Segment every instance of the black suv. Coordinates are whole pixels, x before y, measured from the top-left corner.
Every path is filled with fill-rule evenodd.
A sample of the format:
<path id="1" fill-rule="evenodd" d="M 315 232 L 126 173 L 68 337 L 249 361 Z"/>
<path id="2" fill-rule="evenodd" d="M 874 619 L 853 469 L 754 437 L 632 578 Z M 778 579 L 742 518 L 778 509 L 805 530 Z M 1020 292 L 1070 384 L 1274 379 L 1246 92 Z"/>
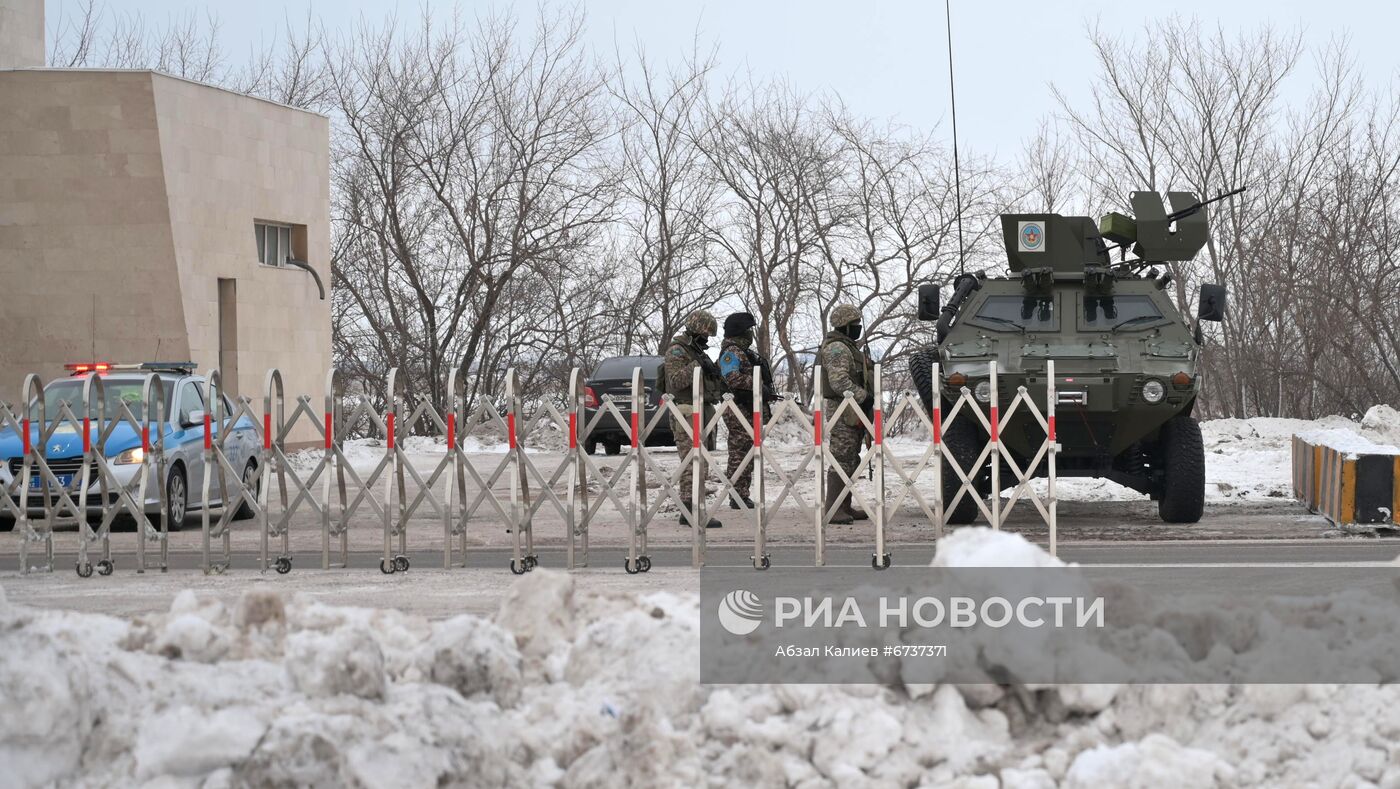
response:
<path id="1" fill-rule="evenodd" d="M 607 358 L 600 363 L 585 382 L 585 409 L 583 426 L 593 425 L 583 438 L 584 449 L 589 454 L 596 454 L 600 444 L 608 456 L 619 454 L 622 448 L 630 444 L 625 425 L 619 423 L 614 414 L 605 413 L 594 426 L 593 420 L 603 404 L 604 395 L 612 395 L 614 404 L 625 421 L 631 418 L 631 383 L 634 368 L 641 368 L 643 381 L 644 413 L 640 417 L 643 431 L 655 416 L 660 405 L 660 395 L 656 387 L 656 372 L 662 361 L 662 356 L 647 355 L 643 356 L 622 356 Z M 670 418 L 659 421 L 647 436 L 646 445 L 651 446 L 674 446 L 675 441 L 671 431 Z M 714 433 L 708 443 L 710 449 L 714 448 Z"/>

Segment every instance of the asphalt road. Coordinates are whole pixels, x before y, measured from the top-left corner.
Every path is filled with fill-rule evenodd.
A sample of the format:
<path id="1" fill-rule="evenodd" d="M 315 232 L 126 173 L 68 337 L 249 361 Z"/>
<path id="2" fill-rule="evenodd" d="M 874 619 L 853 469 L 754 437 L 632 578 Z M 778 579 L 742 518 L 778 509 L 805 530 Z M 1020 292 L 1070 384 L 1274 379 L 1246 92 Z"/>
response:
<path id="1" fill-rule="evenodd" d="M 1400 538 L 1330 538 L 1289 540 L 1230 540 L 1115 542 L 1104 541 L 1060 544 L 1059 558 L 1084 565 L 1165 566 L 1226 565 L 1285 565 L 1384 564 L 1400 558 Z M 713 545 L 706 549 L 705 567 L 748 567 L 753 553 L 751 546 Z M 465 568 L 508 570 L 513 556 L 511 549 L 499 547 L 469 548 Z M 903 566 L 926 566 L 934 556 L 934 543 L 891 545 L 892 563 Z M 652 547 L 648 554 L 654 567 L 692 568 L 692 548 L 668 545 Z M 772 566 L 811 567 L 815 559 L 811 546 L 769 546 Z M 827 566 L 862 566 L 870 564 L 872 551 L 867 547 L 836 545 L 827 547 Z M 592 569 L 616 569 L 622 573 L 627 551 L 619 547 L 591 548 L 586 566 Z M 202 554 L 189 551 L 171 551 L 170 572 L 199 571 L 202 566 Z M 409 551 L 410 569 L 443 569 L 441 551 Z M 536 552 L 540 566 L 563 570 L 568 562 L 565 550 L 547 547 Z M 350 553 L 350 569 L 378 570 L 382 552 L 354 551 Z M 233 551 L 230 572 L 259 570 L 259 555 L 254 551 Z M 113 551 L 116 573 L 136 573 L 135 552 Z M 320 570 L 320 555 L 298 554 L 293 557 L 293 571 Z M 71 573 L 76 559 L 76 552 L 56 552 L 56 570 Z M 15 576 L 13 564 L 3 570 L 3 576 Z M 148 563 L 154 564 L 157 558 L 153 550 L 148 556 Z"/>

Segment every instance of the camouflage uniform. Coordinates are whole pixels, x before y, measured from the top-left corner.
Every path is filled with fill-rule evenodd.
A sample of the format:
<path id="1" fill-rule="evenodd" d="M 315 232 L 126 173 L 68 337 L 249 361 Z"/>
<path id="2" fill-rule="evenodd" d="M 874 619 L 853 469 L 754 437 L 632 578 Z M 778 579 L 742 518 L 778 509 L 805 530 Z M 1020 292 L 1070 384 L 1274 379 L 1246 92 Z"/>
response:
<path id="1" fill-rule="evenodd" d="M 684 459 L 692 448 L 691 417 L 694 411 L 693 396 L 693 371 L 698 364 L 702 369 L 702 394 L 705 411 L 702 417 L 707 423 L 713 412 L 712 406 L 720 401 L 725 388 L 717 368 L 695 341 L 695 335 L 707 334 L 712 337 L 717 331 L 716 319 L 707 311 L 695 311 L 687 318 L 684 333 L 676 335 L 668 346 L 664 356 L 665 388 L 684 417 L 684 421 L 671 416 L 672 432 L 679 456 Z M 683 500 L 691 501 L 694 465 L 690 462 L 684 462 L 677 491 Z M 702 483 L 706 478 L 707 470 L 704 455 L 702 451 L 699 464 Z"/>
<path id="2" fill-rule="evenodd" d="M 741 419 L 730 409 L 725 410 L 723 417 L 728 432 L 726 442 L 728 455 L 727 476 L 734 480 L 735 491 L 747 502 L 750 494 L 754 465 L 751 459 L 736 479 L 734 475 L 753 445 L 753 439 L 749 432 L 752 428 L 752 399 L 754 384 L 754 359 L 757 353 L 750 349 L 752 341 L 750 336 L 726 337 L 722 347 L 719 366 L 729 390 L 733 393 L 735 406 L 748 418 Z"/>
<path id="3" fill-rule="evenodd" d="M 833 416 L 842 405 L 844 392 L 851 392 L 857 404 L 864 404 L 872 398 L 870 387 L 873 378 L 870 359 L 840 328 L 859 321 L 861 317 L 856 307 L 842 304 L 833 309 L 831 316 L 832 330 L 828 332 L 819 350 L 817 361 L 822 367 L 823 378 L 820 382 L 824 398 L 824 419 Z M 839 466 L 852 481 L 858 465 L 860 452 L 867 431 L 854 407 L 848 407 L 837 421 L 828 423 L 828 440 L 829 450 Z M 828 472 L 828 499 L 833 498 L 846 484 L 833 472 Z M 842 496 L 841 507 L 857 519 L 865 515 L 851 507 L 849 498 Z"/>

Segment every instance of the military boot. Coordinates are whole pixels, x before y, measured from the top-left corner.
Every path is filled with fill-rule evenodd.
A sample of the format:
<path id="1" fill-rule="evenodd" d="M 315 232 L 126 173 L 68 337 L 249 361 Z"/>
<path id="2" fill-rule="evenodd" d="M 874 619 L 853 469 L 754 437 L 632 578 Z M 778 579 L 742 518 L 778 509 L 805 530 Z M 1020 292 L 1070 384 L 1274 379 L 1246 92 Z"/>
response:
<path id="1" fill-rule="evenodd" d="M 829 523 L 842 525 L 853 523 L 853 516 L 849 511 L 843 489 L 844 484 L 839 474 L 834 470 L 828 470 L 826 480 L 826 497 L 825 508 L 827 512 L 831 512 Z"/>
<path id="2" fill-rule="evenodd" d="M 693 527 L 689 516 L 683 511 L 678 518 L 680 525 L 687 527 Z M 713 518 L 709 518 L 706 523 L 705 528 L 709 529 L 722 528 L 722 523 L 717 519 Z"/>
<path id="3" fill-rule="evenodd" d="M 869 520 L 869 516 L 864 510 L 859 508 L 854 505 L 854 496 L 847 496 L 843 503 L 843 509 L 854 521 L 862 521 Z"/>

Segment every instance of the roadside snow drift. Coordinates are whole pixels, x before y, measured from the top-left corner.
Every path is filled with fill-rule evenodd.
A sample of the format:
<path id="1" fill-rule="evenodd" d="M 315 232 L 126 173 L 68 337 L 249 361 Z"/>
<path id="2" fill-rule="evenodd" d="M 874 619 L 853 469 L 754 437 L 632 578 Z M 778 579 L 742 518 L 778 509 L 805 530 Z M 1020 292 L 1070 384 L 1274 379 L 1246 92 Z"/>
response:
<path id="1" fill-rule="evenodd" d="M 561 786 L 927 786 L 1006 787 L 1380 785 L 1400 784 L 1400 693 L 1390 686 L 700 686 L 699 681 L 697 595 L 584 593 L 568 575 L 539 570 L 517 581 L 493 618 L 463 616 L 436 622 L 396 611 L 338 607 L 251 591 L 230 608 L 183 592 L 164 614 L 130 620 L 7 606 L 0 594 L 0 761 L 3 785 L 162 786 Z M 943 566 L 1054 566 L 1057 561 L 1015 536 L 964 529 L 940 544 L 935 561 Z"/>

